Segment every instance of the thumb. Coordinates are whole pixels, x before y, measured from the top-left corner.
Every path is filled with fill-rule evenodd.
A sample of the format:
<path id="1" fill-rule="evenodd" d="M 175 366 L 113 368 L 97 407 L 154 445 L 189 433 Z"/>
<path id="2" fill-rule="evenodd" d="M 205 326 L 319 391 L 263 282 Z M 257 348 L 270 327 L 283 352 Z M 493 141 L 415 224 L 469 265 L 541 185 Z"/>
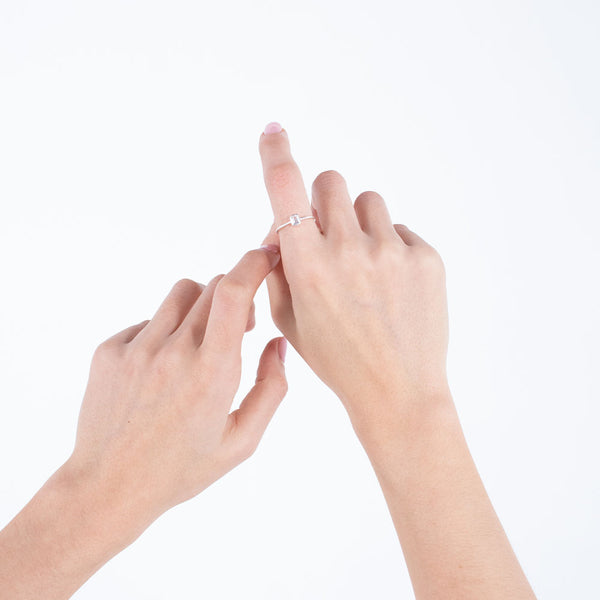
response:
<path id="1" fill-rule="evenodd" d="M 286 393 L 288 388 L 285 374 L 284 361 L 287 342 L 285 338 L 279 337 L 271 340 L 266 346 L 261 356 L 258 367 L 256 382 L 242 402 L 239 408 L 229 415 L 229 429 L 234 453 L 243 459 L 248 457 L 253 453 L 280 403 Z"/>
<path id="2" fill-rule="evenodd" d="M 295 324 L 295 319 L 293 311 L 291 292 L 286 277 L 282 258 L 267 276 L 266 280 L 272 317 L 275 324 L 288 338 L 293 340 Z M 279 245 L 279 241 L 278 236 L 275 232 L 275 224 L 273 224 L 269 232 L 263 242 L 263 245 Z"/>

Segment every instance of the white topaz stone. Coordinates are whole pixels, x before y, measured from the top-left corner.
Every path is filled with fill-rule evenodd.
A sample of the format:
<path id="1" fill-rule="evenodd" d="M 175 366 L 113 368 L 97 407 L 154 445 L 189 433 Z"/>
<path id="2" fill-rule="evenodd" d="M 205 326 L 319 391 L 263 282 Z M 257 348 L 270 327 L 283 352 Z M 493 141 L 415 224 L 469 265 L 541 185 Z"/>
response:
<path id="1" fill-rule="evenodd" d="M 296 226 L 301 224 L 301 220 L 299 214 L 292 214 L 290 217 L 290 222 L 292 226 Z"/>

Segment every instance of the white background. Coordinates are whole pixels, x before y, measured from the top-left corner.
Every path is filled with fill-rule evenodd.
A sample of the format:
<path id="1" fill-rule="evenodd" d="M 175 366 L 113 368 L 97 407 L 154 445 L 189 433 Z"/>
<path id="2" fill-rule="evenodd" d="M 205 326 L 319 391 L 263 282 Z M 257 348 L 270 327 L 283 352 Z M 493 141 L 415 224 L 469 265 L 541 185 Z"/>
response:
<path id="1" fill-rule="evenodd" d="M 256 147 L 264 123 L 278 119 L 287 129 L 308 187 L 318 172 L 333 168 L 345 175 L 352 196 L 373 188 L 386 197 L 394 218 L 420 233 L 440 251 L 447 267 L 451 332 L 449 363 L 451 385 L 469 444 L 491 497 L 529 579 L 541 599 L 599 598 L 600 545 L 598 456 L 599 272 L 600 128 L 600 5 L 594 1 L 486 1 L 420 2 L 365 0 L 284 2 L 68 1 L 0 1 L 0 525 L 7 523 L 70 453 L 92 353 L 98 342 L 130 324 L 149 318 L 175 281 L 185 276 L 204 282 L 231 267 L 246 249 L 259 245 L 272 220 Z M 409 580 L 387 510 L 371 469 L 339 403 L 290 349 L 288 363 L 290 391 L 254 457 L 195 499 L 170 511 L 77 592 L 76 599 L 387 599 L 412 597 Z M 257 297 L 258 326 L 246 339 L 243 391 L 251 384 L 260 348 L 277 333 L 269 319 L 264 288 Z"/>

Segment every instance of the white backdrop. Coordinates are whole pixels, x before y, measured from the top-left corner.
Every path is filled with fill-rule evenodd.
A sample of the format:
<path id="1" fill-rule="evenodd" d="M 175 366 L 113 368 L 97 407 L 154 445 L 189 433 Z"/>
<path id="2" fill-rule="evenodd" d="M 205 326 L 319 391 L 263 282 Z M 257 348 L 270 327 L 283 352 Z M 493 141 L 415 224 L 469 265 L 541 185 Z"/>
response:
<path id="1" fill-rule="evenodd" d="M 231 267 L 245 250 L 260 244 L 272 220 L 256 146 L 265 123 L 278 119 L 288 131 L 307 185 L 323 170 L 336 169 L 346 177 L 352 196 L 373 188 L 387 199 L 395 222 L 404 222 L 438 248 L 447 266 L 451 333 L 449 364 L 451 385 L 469 444 L 494 504 L 524 568 L 541 599 L 598 598 L 600 591 L 596 573 L 600 555 L 598 455 L 599 272 L 600 130 L 600 4 L 590 1 L 456 1 L 308 0 L 298 3 L 257 0 L 252 2 L 0 0 L 0 262 L 2 269 L 0 312 L 0 526 L 5 525 L 71 452 L 78 412 L 94 347 L 114 332 L 150 316 L 176 280 L 185 276 L 203 282 Z M 339 403 L 290 348 L 287 359 L 290 390 L 255 456 L 194 500 L 171 510 L 78 591 L 76 599 L 387 599 L 412 597 L 407 571 L 379 487 Z M 257 297 L 257 327 L 246 338 L 243 391 L 251 384 L 260 348 L 278 332 L 270 322 L 264 287 Z"/>

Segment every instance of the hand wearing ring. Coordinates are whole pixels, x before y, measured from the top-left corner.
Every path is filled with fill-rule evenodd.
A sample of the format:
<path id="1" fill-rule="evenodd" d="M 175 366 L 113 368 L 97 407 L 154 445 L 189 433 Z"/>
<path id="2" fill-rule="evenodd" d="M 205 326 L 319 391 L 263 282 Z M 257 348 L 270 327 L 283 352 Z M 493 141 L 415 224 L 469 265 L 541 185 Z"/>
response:
<path id="1" fill-rule="evenodd" d="M 275 232 L 279 232 L 279 230 L 289 225 L 294 226 L 299 226 L 303 220 L 311 219 L 315 219 L 315 217 L 311 215 L 312 216 L 306 216 L 300 217 L 298 213 L 293 213 L 290 217 L 288 221 L 278 226 L 275 230 Z"/>
<path id="2" fill-rule="evenodd" d="M 447 323 L 443 262 L 432 247 L 405 227 L 393 223 L 383 198 L 374 191 L 363 192 L 353 202 L 343 176 L 335 171 L 324 171 L 313 181 L 309 199 L 300 170 L 292 155 L 288 135 L 284 128 L 261 136 L 259 144 L 265 183 L 272 208 L 275 226 L 262 243 L 279 243 L 282 260 L 267 277 L 272 312 L 275 324 L 318 376 L 341 398 L 357 426 L 363 428 L 363 421 L 385 420 L 390 413 L 398 414 L 398 390 L 416 390 L 424 386 L 447 398 L 448 388 L 445 370 Z M 364 402 L 374 395 L 373 389 L 386 390 L 376 402 Z M 274 235 L 288 225 L 297 228 L 294 234 Z M 317 227 L 298 227 L 304 219 L 313 218 Z M 377 340 L 377 351 L 366 351 L 367 340 Z"/>

